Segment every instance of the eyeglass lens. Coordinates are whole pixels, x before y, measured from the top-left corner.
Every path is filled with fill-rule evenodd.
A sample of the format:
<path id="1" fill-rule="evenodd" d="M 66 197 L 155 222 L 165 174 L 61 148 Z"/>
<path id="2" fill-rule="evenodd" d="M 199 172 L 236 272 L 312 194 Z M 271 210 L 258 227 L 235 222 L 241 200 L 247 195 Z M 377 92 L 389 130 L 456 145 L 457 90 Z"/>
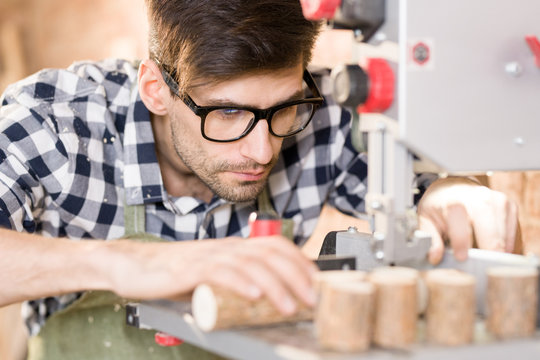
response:
<path id="1" fill-rule="evenodd" d="M 255 119 L 255 114 L 251 111 L 240 109 L 220 109 L 211 111 L 207 114 L 204 125 L 204 131 L 206 136 L 212 139 L 219 140 L 230 140 L 240 137 L 250 130 Z M 285 107 L 278 110 L 273 113 L 271 119 L 267 119 L 271 130 L 276 136 L 287 136 L 295 133 L 302 129 L 309 121 L 313 111 L 314 105 L 310 103 L 305 103 Z"/>

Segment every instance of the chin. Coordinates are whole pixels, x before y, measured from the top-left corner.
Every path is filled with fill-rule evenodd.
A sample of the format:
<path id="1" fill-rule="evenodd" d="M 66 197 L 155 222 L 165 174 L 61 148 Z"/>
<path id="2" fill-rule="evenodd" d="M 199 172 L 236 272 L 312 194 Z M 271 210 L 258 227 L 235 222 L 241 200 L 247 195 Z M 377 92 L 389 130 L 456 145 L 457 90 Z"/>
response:
<path id="1" fill-rule="evenodd" d="M 215 193 L 220 197 L 228 201 L 237 203 L 244 202 L 249 202 L 255 200 L 262 191 L 266 183 L 260 184 L 261 183 L 251 184 L 242 184 L 235 186 L 230 187 L 226 189 L 216 189 Z"/>

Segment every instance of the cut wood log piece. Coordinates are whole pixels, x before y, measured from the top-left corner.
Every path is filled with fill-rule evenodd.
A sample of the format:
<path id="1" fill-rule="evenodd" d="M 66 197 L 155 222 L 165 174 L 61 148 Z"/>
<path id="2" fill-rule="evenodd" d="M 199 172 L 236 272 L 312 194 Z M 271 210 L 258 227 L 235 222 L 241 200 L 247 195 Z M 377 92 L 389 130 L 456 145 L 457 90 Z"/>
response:
<path id="1" fill-rule="evenodd" d="M 368 349 L 371 343 L 373 323 L 375 289 L 373 284 L 366 282 L 353 282 L 343 283 L 327 283 L 322 290 L 319 303 L 317 307 L 315 319 L 316 336 L 321 347 L 331 350 L 347 352 L 363 351 Z"/>
<path id="2" fill-rule="evenodd" d="M 380 346 L 390 348 L 404 348 L 416 341 L 418 310 L 418 281 L 419 275 L 417 270 L 411 268 L 401 267 L 383 267 L 374 269 L 369 277 L 369 281 L 373 283 L 376 289 L 375 304 L 375 316 L 374 335 L 373 339 L 374 343 Z"/>
<path id="3" fill-rule="evenodd" d="M 316 273 L 313 278 L 313 284 L 315 292 L 318 296 L 322 291 L 322 290 L 327 284 L 336 283 L 343 283 L 360 282 L 366 280 L 367 276 L 367 272 L 362 271 L 350 270 L 329 270 L 325 271 L 321 271 Z"/>
<path id="4" fill-rule="evenodd" d="M 249 300 L 229 290 L 220 287 L 204 284 L 197 286 L 193 294 L 192 301 L 192 311 L 195 322 L 200 329 L 207 331 L 245 326 L 252 326 L 265 325 L 286 322 L 292 322 L 313 319 L 313 310 L 304 305 L 299 300 L 297 303 L 298 310 L 294 314 L 287 316 L 278 311 L 268 299 L 264 297 L 256 300 Z"/>
<path id="5" fill-rule="evenodd" d="M 428 303 L 426 312 L 427 332 L 427 337 L 429 341 L 443 345 L 460 345 L 469 343 L 473 340 L 476 315 L 475 286 L 475 280 L 473 276 L 454 269 L 434 269 L 427 272 L 425 278 L 428 290 Z"/>
<path id="6" fill-rule="evenodd" d="M 494 267 L 487 270 L 486 274 L 488 279 L 487 283 L 486 304 L 487 317 L 486 322 L 487 329 L 494 335 L 499 338 L 511 338 L 532 336 L 536 329 L 538 293 L 538 271 L 536 268 L 516 267 Z"/>

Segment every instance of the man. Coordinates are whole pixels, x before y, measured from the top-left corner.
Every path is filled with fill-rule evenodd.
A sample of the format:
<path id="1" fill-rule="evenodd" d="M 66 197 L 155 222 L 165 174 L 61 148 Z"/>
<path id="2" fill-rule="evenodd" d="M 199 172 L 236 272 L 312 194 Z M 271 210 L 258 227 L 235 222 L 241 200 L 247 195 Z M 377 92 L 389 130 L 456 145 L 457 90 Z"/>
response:
<path id="1" fill-rule="evenodd" d="M 310 279 L 316 268 L 295 245 L 279 235 L 246 240 L 249 231 L 248 216 L 267 201 L 281 217 L 294 221 L 294 242 L 300 246 L 310 237 L 325 203 L 349 215 L 363 211 L 367 168 L 364 155 L 355 153 L 350 140 L 349 116 L 327 96 L 323 103 L 320 92 L 328 94 L 328 77 L 317 75 L 319 90 L 307 68 L 320 25 L 304 20 L 298 0 L 225 1 L 147 0 L 150 25 L 150 58 L 137 65 L 118 60 L 75 64 L 67 70 L 46 70 L 9 87 L 0 101 L 0 220 L 5 229 L 1 230 L 0 305 L 31 299 L 25 311 L 31 334 L 37 334 L 53 313 L 70 306 L 86 290 L 110 290 L 122 297 L 142 299 L 171 298 L 188 293 L 203 281 L 225 286 L 249 298 L 268 297 L 283 314 L 295 312 L 297 299 L 313 306 L 315 299 Z M 420 205 L 422 226 L 435 234 L 431 260 L 436 262 L 442 254 L 443 238 L 449 238 L 461 257 L 472 241 L 471 223 L 484 229 L 476 234 L 489 239 L 489 221 L 505 221 L 494 241 L 482 245 L 489 248 L 511 249 L 515 227 L 515 210 L 503 195 L 456 179 L 456 184 L 443 183 L 428 191 L 432 195 Z M 123 238 L 127 228 L 175 242 L 169 244 L 90 240 Z M 478 219 L 484 208 L 495 209 L 493 217 Z M 468 195 L 458 201 L 453 192 Z"/>

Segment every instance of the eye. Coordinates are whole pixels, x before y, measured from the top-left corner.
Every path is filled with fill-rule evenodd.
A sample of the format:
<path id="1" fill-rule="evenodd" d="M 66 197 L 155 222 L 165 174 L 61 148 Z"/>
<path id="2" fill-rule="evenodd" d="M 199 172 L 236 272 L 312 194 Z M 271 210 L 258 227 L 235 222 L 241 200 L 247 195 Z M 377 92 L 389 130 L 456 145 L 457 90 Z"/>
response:
<path id="1" fill-rule="evenodd" d="M 249 116 L 249 112 L 245 110 L 240 109 L 228 108 L 224 108 L 226 109 L 221 109 L 213 111 L 212 115 L 216 116 L 222 119 L 233 120 L 238 119 L 242 119 L 248 116 Z"/>
<path id="2" fill-rule="evenodd" d="M 235 109 L 229 108 L 231 109 L 222 109 L 218 110 L 219 114 L 223 116 L 229 117 L 233 117 L 236 116 L 242 112 L 242 110 Z"/>

